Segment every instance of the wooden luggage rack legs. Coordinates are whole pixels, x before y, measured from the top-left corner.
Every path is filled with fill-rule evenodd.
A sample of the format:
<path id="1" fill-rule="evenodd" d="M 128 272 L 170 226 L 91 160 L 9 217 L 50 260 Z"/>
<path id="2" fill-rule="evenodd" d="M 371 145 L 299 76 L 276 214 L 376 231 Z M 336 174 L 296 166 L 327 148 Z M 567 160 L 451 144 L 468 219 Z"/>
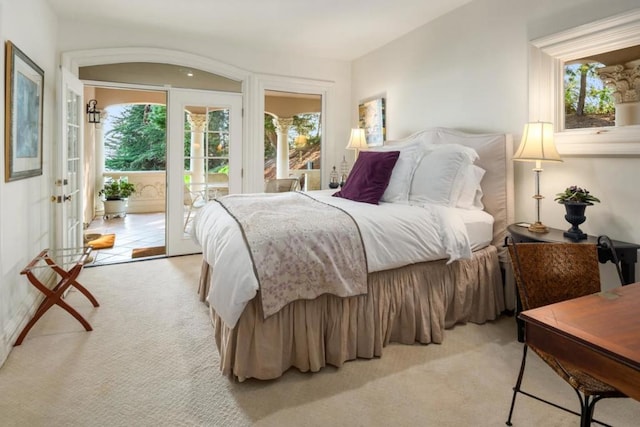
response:
<path id="1" fill-rule="evenodd" d="M 74 249 L 62 249 L 62 257 L 79 256 L 79 257 L 68 271 L 59 266 L 50 256 L 50 250 L 46 249 L 39 253 L 20 273 L 26 275 L 31 284 L 44 294 L 45 298 L 38 308 L 34 316 L 27 324 L 22 331 L 14 345 L 16 346 L 20 345 L 29 331 L 48 309 L 54 305 L 58 305 L 69 313 L 83 325 L 86 331 L 91 331 L 92 327 L 79 313 L 62 299 L 64 293 L 70 286 L 74 286 L 78 290 L 87 297 L 94 307 L 99 307 L 99 303 L 89 291 L 76 280 L 89 256 L 93 248 L 90 247 L 75 249 L 76 253 L 65 253 Z M 50 268 L 54 270 L 61 278 L 57 285 L 51 289 L 45 286 L 34 274 L 34 270 L 41 267 Z M 46 265 L 38 265 L 41 261 L 45 261 Z"/>

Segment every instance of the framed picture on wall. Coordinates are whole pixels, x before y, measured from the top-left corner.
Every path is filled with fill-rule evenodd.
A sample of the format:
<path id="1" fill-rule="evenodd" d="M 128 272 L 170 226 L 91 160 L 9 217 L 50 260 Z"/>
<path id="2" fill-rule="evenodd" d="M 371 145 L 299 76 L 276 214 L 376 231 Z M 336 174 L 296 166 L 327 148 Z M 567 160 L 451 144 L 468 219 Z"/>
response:
<path id="1" fill-rule="evenodd" d="M 370 147 L 383 145 L 386 138 L 385 107 L 385 98 L 381 97 L 359 104 L 359 127 L 364 129 L 367 143 Z"/>
<path id="2" fill-rule="evenodd" d="M 5 181 L 7 182 L 35 176 L 42 175 L 42 134 L 44 78 L 44 71 L 39 67 L 11 42 L 7 41 L 5 47 Z"/>

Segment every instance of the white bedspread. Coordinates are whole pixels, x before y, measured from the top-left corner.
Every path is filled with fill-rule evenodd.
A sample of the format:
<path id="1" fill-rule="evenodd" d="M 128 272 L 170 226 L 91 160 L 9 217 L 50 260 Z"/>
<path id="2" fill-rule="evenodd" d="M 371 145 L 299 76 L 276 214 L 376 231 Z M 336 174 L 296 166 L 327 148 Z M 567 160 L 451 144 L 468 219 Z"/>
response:
<path id="1" fill-rule="evenodd" d="M 361 231 L 368 262 L 369 272 L 392 269 L 415 263 L 443 259 L 453 260 L 471 257 L 471 249 L 464 222 L 456 209 L 433 205 L 426 205 L 422 207 L 391 203 L 372 205 L 331 196 L 333 189 L 307 193 L 321 201 L 341 208 L 351 214 Z M 204 258 L 212 268 L 211 284 L 207 301 L 230 328 L 234 327 L 247 302 L 255 296 L 259 288 L 251 262 L 250 256 L 238 225 L 217 202 L 211 202 L 202 208 L 194 220 L 193 238 L 202 248 Z"/>

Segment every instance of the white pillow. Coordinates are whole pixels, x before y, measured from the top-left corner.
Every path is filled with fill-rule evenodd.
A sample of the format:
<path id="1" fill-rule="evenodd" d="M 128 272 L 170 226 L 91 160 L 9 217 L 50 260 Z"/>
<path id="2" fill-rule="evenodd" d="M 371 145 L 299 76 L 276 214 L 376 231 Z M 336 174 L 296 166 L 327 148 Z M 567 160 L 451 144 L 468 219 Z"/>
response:
<path id="1" fill-rule="evenodd" d="M 481 181 L 486 171 L 478 166 L 476 165 L 470 165 L 465 168 L 460 195 L 457 202 L 456 207 L 466 209 L 483 210 L 484 206 L 481 201 L 483 194 L 481 186 Z"/>
<path id="2" fill-rule="evenodd" d="M 410 185 L 415 170 L 420 160 L 425 153 L 421 141 L 417 140 L 413 140 L 406 143 L 395 145 L 387 145 L 370 149 L 369 151 L 399 151 L 400 153 L 391 175 L 388 186 L 379 201 L 393 203 L 408 203 Z"/>
<path id="3" fill-rule="evenodd" d="M 462 187 L 464 175 L 467 166 L 471 165 L 478 157 L 477 153 L 472 148 L 456 144 L 435 144 L 426 146 L 427 151 L 420 161 L 414 173 L 410 187 L 409 198 L 409 204 L 420 205 L 427 203 L 433 203 L 451 207 L 456 206 Z"/>

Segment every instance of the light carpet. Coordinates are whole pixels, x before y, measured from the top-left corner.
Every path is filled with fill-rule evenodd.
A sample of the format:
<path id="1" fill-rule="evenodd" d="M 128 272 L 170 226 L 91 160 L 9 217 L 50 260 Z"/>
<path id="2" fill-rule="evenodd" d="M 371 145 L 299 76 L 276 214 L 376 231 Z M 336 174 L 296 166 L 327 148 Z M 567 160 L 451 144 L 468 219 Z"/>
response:
<path id="1" fill-rule="evenodd" d="M 207 310 L 198 300 L 196 292 L 201 256 L 187 256 L 84 269 L 79 279 L 96 297 L 102 306 L 95 308 L 80 294 L 72 291 L 67 301 L 87 318 L 95 330 L 87 333 L 77 321 L 57 306 L 48 311 L 19 347 L 14 348 L 0 372 L 0 423 L 4 426 L 420 426 L 504 426 L 521 355 L 521 344 L 517 343 L 514 318 L 506 317 L 484 325 L 469 324 L 446 331 L 443 345 L 390 345 L 384 349 L 382 358 L 349 362 L 339 369 L 328 367 L 314 374 L 289 371 L 280 380 L 237 382 L 219 374 L 219 359 Z M 530 391 L 543 394 L 561 403 L 577 408 L 576 394 L 535 356 L 530 357 L 524 383 Z M 579 418 L 522 396 L 518 398 L 513 426 L 579 426 Z M 614 426 L 634 426 L 640 418 L 640 403 L 628 399 L 608 400 L 597 403 L 596 416 Z"/>

